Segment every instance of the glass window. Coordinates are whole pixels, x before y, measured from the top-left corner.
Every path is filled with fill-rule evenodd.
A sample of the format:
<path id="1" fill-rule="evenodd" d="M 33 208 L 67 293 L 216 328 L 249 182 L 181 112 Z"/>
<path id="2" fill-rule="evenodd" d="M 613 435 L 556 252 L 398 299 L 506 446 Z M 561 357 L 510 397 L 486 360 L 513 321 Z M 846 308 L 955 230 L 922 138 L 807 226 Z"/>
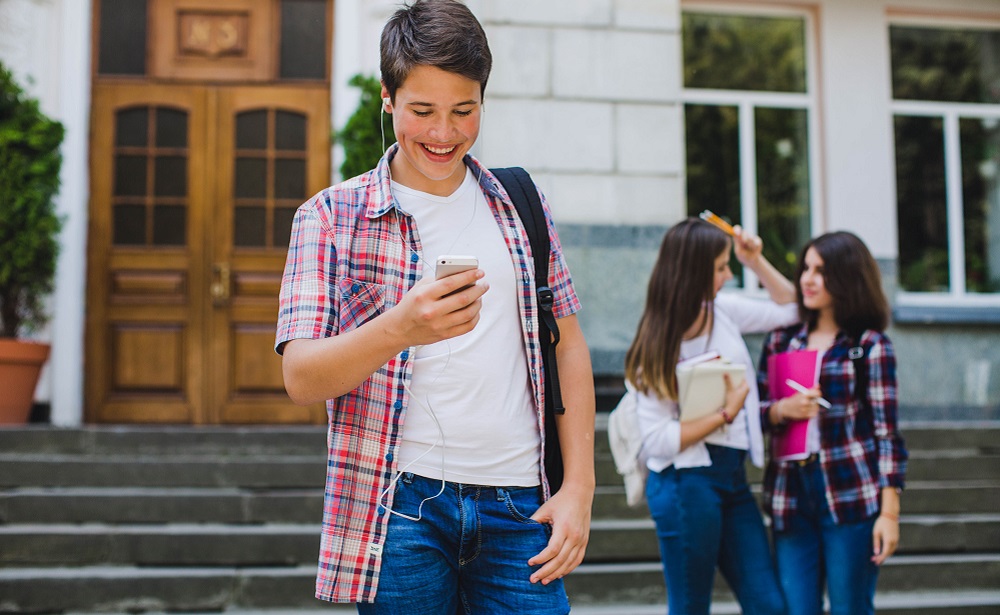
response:
<path id="1" fill-rule="evenodd" d="M 307 79 L 322 80 L 326 78 L 326 2 L 322 0 L 283 0 L 281 4 L 281 32 L 279 69 L 280 79 Z"/>
<path id="2" fill-rule="evenodd" d="M 958 297 L 1000 292 L 1000 106 L 1000 28 L 949 28 L 906 25 L 890 26 L 892 70 L 899 254 L 899 286 L 905 291 L 917 293 L 938 293 Z"/>
<path id="3" fill-rule="evenodd" d="M 146 71 L 147 0 L 100 0 L 100 38 L 98 54 L 98 73 L 106 75 L 144 75 Z"/>
<path id="4" fill-rule="evenodd" d="M 805 14 L 775 15 L 743 15 L 685 12 L 682 18 L 684 77 L 687 213 L 694 216 L 707 209 L 763 237 L 766 257 L 785 275 L 793 276 L 798 253 L 812 234 L 814 195 L 815 157 L 811 153 L 816 103 L 809 78 L 809 17 Z M 734 257 L 732 268 L 740 285 L 752 289 L 757 283 L 751 271 L 742 271 Z"/>
<path id="5" fill-rule="evenodd" d="M 684 12 L 682 21 L 683 37 L 684 85 L 689 88 L 806 93 L 806 56 L 804 20 L 797 17 L 765 17 L 707 13 Z"/>
<path id="6" fill-rule="evenodd" d="M 898 100 L 917 100 L 1000 104 L 1000 41 L 1000 31 L 946 29 L 910 26 L 894 26 L 890 28 L 893 96 Z"/>

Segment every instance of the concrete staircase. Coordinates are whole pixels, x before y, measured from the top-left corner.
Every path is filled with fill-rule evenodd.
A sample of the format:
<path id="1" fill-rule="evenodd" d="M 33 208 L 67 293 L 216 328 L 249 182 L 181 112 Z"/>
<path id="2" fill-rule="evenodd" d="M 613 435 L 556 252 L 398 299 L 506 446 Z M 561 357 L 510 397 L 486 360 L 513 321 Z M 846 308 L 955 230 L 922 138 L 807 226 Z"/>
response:
<path id="1" fill-rule="evenodd" d="M 321 512 L 325 461 L 324 431 L 320 428 L 89 427 L 81 429 L 28 428 L 0 429 L 0 613 L 183 612 L 354 612 L 326 608 L 312 597 Z M 910 485 L 903 498 L 901 551 L 882 570 L 879 586 L 879 612 L 896 614 L 999 613 L 1000 601 L 1000 423 L 970 425 L 910 424 L 904 429 L 911 451 Z M 665 597 L 653 527 L 646 511 L 628 509 L 609 454 L 599 415 L 598 484 L 591 541 L 586 563 L 566 579 L 575 614 L 663 613 Z M 720 580 L 713 613 L 738 613 L 731 595 Z"/>

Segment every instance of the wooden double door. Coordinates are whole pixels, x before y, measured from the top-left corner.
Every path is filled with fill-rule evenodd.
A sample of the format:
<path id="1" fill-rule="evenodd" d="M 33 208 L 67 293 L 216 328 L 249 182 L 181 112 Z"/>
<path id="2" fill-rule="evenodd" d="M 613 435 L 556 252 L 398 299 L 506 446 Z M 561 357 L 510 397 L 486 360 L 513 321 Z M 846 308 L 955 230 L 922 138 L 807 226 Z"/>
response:
<path id="1" fill-rule="evenodd" d="M 325 421 L 323 406 L 295 407 L 284 392 L 280 358 L 273 351 L 279 288 L 294 211 L 307 198 L 327 185 L 330 177 L 329 96 L 326 86 L 170 85 L 113 83 L 94 85 L 91 136 L 91 193 L 87 292 L 86 391 L 87 419 L 96 422 L 148 422 L 194 424 L 257 423 L 312 423 Z"/>

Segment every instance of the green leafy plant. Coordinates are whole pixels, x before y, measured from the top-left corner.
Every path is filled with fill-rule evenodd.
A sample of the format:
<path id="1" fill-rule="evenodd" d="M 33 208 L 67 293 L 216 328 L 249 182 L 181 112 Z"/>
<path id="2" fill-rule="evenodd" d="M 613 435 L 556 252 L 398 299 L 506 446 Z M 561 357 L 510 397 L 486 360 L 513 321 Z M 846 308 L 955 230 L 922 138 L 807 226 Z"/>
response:
<path id="1" fill-rule="evenodd" d="M 53 198 L 58 193 L 61 162 L 60 145 L 64 136 L 64 128 L 59 122 L 51 120 L 40 111 L 38 101 L 27 96 L 4 65 L 0 62 L 0 337 L 15 337 L 20 333 L 36 329 L 48 321 L 43 299 L 52 292 L 58 251 L 58 235 L 63 221 L 56 213 Z"/>
<path id="2" fill-rule="evenodd" d="M 349 84 L 360 89 L 361 95 L 357 108 L 347 122 L 343 129 L 334 135 L 335 141 L 341 144 L 345 153 L 345 159 L 340 168 L 342 178 L 350 178 L 374 168 L 386 149 L 395 141 L 391 116 L 383 113 L 380 99 L 381 85 L 377 78 L 359 74 L 352 77 Z M 386 139 L 383 145 L 382 129 Z"/>

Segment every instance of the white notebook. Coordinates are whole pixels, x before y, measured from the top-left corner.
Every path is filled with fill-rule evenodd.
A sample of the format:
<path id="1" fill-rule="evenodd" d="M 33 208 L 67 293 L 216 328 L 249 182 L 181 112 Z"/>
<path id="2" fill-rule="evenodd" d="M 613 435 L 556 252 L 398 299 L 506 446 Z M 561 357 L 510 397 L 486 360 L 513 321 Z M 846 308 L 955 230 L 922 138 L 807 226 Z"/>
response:
<path id="1" fill-rule="evenodd" d="M 732 386 L 738 386 L 745 378 L 746 365 L 729 363 L 723 360 L 717 359 L 693 364 L 679 364 L 676 371 L 678 382 L 678 401 L 681 422 L 697 419 L 716 412 L 725 404 L 726 385 L 722 374 L 729 374 Z"/>

